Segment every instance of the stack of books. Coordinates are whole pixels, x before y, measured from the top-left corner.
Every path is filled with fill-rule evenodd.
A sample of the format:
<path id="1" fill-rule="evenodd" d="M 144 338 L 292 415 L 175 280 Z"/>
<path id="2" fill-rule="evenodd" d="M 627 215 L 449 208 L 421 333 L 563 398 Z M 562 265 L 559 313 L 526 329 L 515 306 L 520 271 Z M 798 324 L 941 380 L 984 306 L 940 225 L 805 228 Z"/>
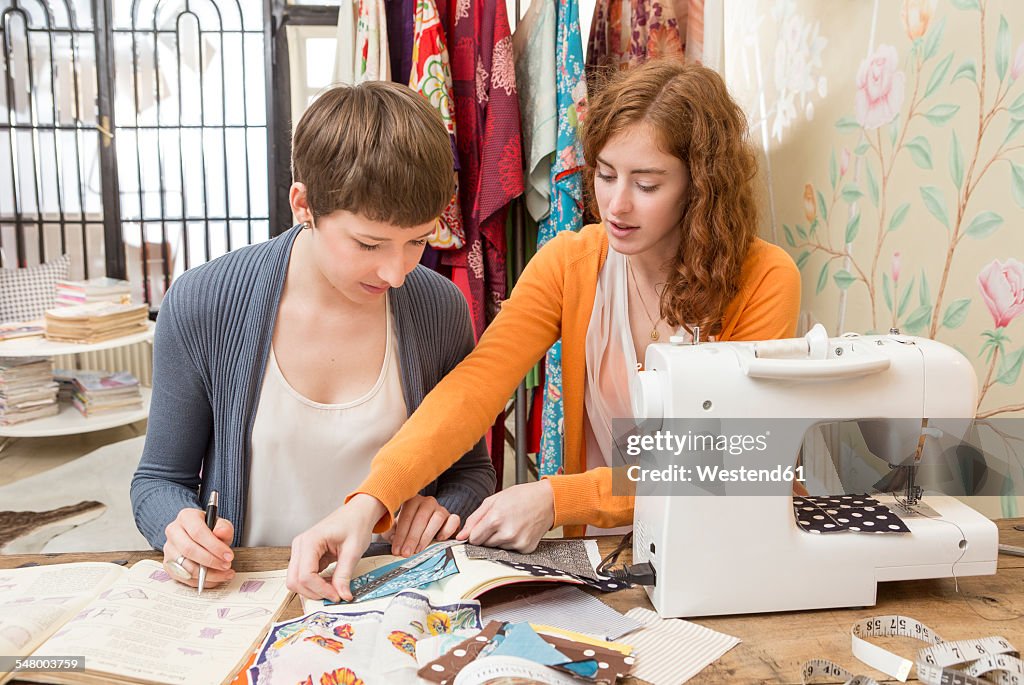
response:
<path id="1" fill-rule="evenodd" d="M 143 404 L 139 381 L 129 372 L 111 372 L 103 370 L 67 370 L 59 369 L 54 372 L 55 379 L 60 382 L 62 399 L 67 397 L 83 416 L 87 417 L 142 408 Z"/>
<path id="2" fill-rule="evenodd" d="M 56 294 L 55 305 L 60 306 L 66 306 L 99 302 L 110 302 L 120 304 L 131 304 L 131 298 L 130 285 L 129 281 L 103 277 L 79 281 L 61 280 L 56 283 Z"/>
<path id="3" fill-rule="evenodd" d="M 54 382 L 52 360 L 45 357 L 0 357 L 0 425 L 11 425 L 35 419 L 56 415 L 58 411 L 57 396 L 58 384 Z"/>
<path id="4" fill-rule="evenodd" d="M 13 321 L 0 323 L 0 341 L 29 337 L 42 336 L 45 331 L 44 322 L 41 320 L 33 321 Z"/>
<path id="5" fill-rule="evenodd" d="M 46 339 L 63 342 L 92 343 L 147 331 L 148 307 L 143 304 L 135 305 L 100 302 L 55 308 L 45 311 Z"/>

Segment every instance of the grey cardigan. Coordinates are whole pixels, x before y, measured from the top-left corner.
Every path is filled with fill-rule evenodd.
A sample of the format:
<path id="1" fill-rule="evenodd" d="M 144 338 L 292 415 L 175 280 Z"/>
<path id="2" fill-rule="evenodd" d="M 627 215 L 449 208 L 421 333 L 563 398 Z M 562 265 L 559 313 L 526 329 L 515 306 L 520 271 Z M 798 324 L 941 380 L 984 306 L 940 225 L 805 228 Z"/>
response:
<path id="1" fill-rule="evenodd" d="M 220 515 L 234 523 L 234 545 L 239 545 L 244 528 L 249 474 L 250 438 L 292 245 L 301 228 L 295 227 L 277 238 L 234 251 L 179 275 L 162 304 L 155 333 L 153 393 L 144 451 L 129 492 L 138 529 L 157 550 L 165 544 L 165 528 L 183 508 L 200 508 L 211 489 L 220 492 Z M 474 345 L 468 310 L 464 297 L 450 281 L 420 265 L 406 277 L 404 286 L 388 291 L 396 328 L 404 399 L 409 415 L 419 406 L 427 392 L 466 356 Z M 465 519 L 495 487 L 495 474 L 483 440 L 421 492 L 435 497 L 450 511 Z M 348 492 L 338 492 L 339 507 Z"/>

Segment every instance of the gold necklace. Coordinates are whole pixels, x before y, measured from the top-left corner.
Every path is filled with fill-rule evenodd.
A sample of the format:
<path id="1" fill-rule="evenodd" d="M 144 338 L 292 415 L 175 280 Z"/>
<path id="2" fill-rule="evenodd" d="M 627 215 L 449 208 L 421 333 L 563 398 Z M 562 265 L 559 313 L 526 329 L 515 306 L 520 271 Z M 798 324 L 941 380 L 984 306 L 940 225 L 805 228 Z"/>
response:
<path id="1" fill-rule="evenodd" d="M 657 329 L 657 325 L 661 322 L 664 317 L 660 317 L 656 322 L 651 316 L 641 293 L 639 284 L 635 276 L 630 260 L 626 257 L 627 266 L 630 274 L 632 277 L 635 288 L 645 314 L 651 323 L 652 327 L 649 336 L 651 341 L 658 341 L 660 338 L 660 334 Z"/>

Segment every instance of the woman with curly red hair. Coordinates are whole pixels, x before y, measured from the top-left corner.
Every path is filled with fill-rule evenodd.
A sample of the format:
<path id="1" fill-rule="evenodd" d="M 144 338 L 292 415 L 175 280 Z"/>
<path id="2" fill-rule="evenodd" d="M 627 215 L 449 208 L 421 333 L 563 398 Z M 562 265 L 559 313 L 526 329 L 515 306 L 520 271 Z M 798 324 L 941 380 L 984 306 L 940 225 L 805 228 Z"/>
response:
<path id="1" fill-rule="evenodd" d="M 702 340 L 758 340 L 795 336 L 800 294 L 799 271 L 784 250 L 756 238 L 758 219 L 754 191 L 756 159 L 746 140 L 745 118 L 716 72 L 698 65 L 659 60 L 616 75 L 593 98 L 581 132 L 588 184 L 601 223 L 558 235 L 536 254 L 474 351 L 437 385 L 398 433 L 377 453 L 369 476 L 346 505 L 302 535 L 292 547 L 291 589 L 316 597 L 320 556 L 327 550 L 340 560 L 332 584 L 345 597 L 351 572 L 369 540 L 371 529 L 387 530 L 400 503 L 442 471 L 486 432 L 520 380 L 556 340 L 563 339 L 564 473 L 492 494 L 468 520 L 459 536 L 473 543 L 531 552 L 548 529 L 563 525 L 568 534 L 581 533 L 586 525 L 605 528 L 632 524 L 633 497 L 612 493 L 611 419 L 632 416 L 630 386 L 649 343 L 699 331 Z M 418 546 L 398 524 L 394 546 L 404 552 Z"/>

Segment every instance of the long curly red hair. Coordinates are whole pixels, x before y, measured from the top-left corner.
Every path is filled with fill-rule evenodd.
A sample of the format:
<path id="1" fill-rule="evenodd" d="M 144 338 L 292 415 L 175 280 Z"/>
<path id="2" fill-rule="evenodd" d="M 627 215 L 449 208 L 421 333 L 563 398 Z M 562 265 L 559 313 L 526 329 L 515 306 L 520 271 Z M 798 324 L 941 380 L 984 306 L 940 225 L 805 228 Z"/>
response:
<path id="1" fill-rule="evenodd" d="M 678 157 L 686 166 L 690 175 L 689 198 L 679 226 L 682 238 L 660 301 L 660 312 L 670 326 L 701 327 L 701 338 L 720 333 L 725 309 L 740 290 L 742 266 L 758 228 L 758 213 L 753 182 L 757 171 L 756 157 L 746 138 L 747 126 L 744 113 L 729 94 L 719 73 L 700 65 L 672 60 L 655 60 L 608 76 L 591 97 L 589 110 L 579 132 L 586 164 L 585 175 L 591 211 L 599 215 L 592 192 L 598 154 L 612 137 L 630 126 L 645 123 L 653 129 L 663 150 Z"/>

